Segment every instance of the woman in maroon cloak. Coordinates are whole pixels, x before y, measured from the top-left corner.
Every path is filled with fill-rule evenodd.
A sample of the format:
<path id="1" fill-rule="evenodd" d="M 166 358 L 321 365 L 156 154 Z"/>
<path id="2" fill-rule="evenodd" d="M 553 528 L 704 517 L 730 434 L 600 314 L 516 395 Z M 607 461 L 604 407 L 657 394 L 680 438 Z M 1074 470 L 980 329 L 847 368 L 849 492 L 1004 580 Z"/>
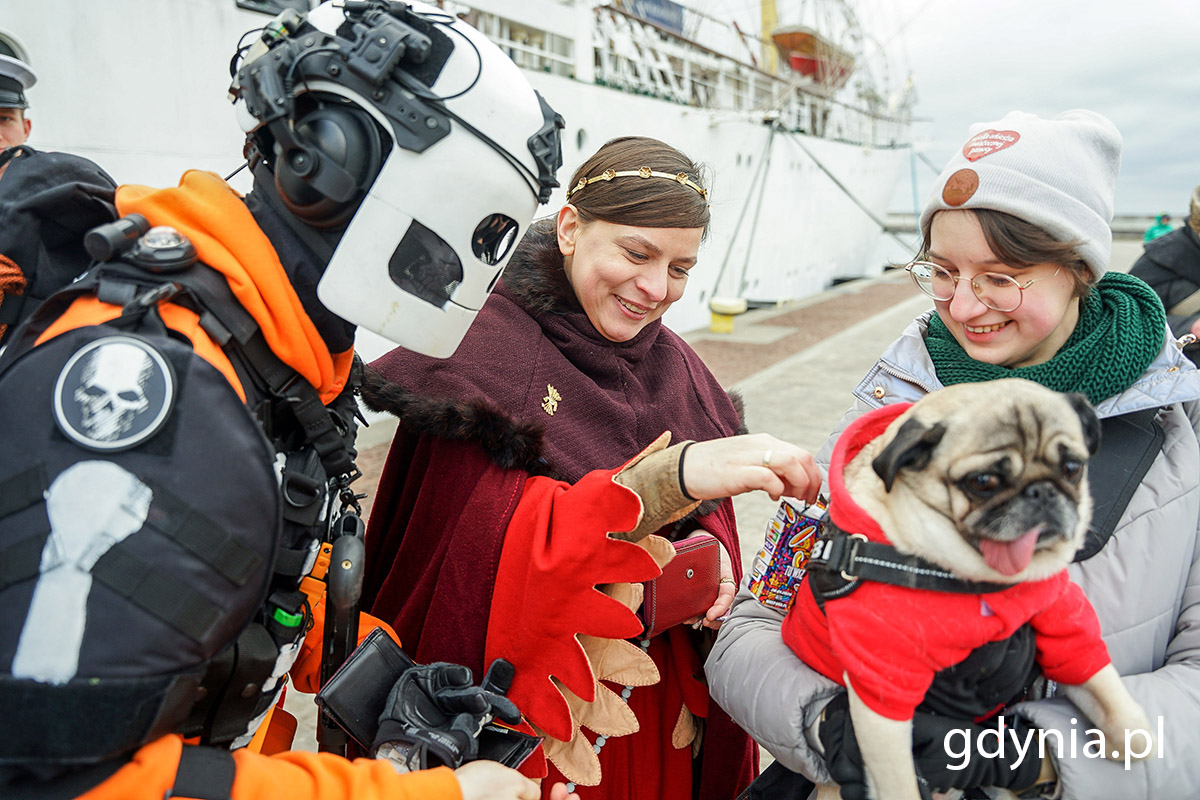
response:
<path id="1" fill-rule="evenodd" d="M 650 640 L 639 640 L 640 625 L 628 610 L 641 600 L 635 583 L 655 576 L 665 556 L 655 536 L 619 553 L 609 532 L 628 530 L 613 521 L 617 499 L 602 496 L 612 477 L 581 505 L 568 506 L 558 493 L 568 483 L 581 498 L 587 473 L 622 467 L 668 430 L 676 442 L 712 440 L 744 432 L 738 402 L 724 391 L 693 350 L 659 318 L 682 294 L 710 219 L 708 197 L 697 166 L 676 150 L 654 139 L 629 137 L 610 141 L 578 169 L 558 217 L 537 222 L 521 240 L 505 274 L 454 356 L 440 361 L 399 349 L 376 361 L 363 392 L 369 406 L 394 412 L 402 420 L 386 463 L 368 528 L 364 607 L 393 625 L 415 660 L 465 663 L 478 675 L 494 656 L 514 661 L 518 677 L 510 694 L 545 741 L 550 780 L 571 780 L 582 798 L 734 798 L 757 773 L 757 748 L 708 697 L 701 664 L 708 641 L 730 606 L 742 569 L 732 503 L 727 499 L 684 504 L 691 512 L 656 531 L 670 542 L 693 536 L 713 536 L 722 544 L 718 599 L 693 626 L 679 625 Z M 763 462 L 751 465 L 773 481 L 770 437 L 756 437 Z"/>

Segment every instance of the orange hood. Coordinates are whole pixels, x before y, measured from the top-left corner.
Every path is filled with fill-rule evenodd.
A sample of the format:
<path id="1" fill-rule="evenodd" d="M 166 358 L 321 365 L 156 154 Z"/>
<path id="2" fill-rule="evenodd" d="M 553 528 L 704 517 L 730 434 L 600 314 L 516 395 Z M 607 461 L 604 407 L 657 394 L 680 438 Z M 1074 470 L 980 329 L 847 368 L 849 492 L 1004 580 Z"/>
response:
<path id="1" fill-rule="evenodd" d="M 122 216 L 132 213 L 142 214 L 152 225 L 170 225 L 191 240 L 201 261 L 224 275 L 238 301 L 254 317 L 272 351 L 318 389 L 323 402 L 329 402 L 342 390 L 348 377 L 353 350 L 332 355 L 296 293 L 273 247 L 238 194 L 214 173 L 191 169 L 181 177 L 178 188 L 158 189 L 137 185 L 123 185 L 116 190 L 116 206 Z"/>

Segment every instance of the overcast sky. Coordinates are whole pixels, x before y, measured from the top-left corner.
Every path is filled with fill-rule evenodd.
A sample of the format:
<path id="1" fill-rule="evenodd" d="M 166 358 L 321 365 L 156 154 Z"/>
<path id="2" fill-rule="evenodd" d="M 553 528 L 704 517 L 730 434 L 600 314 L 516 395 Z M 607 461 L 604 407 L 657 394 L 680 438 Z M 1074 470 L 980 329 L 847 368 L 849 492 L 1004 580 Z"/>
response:
<path id="1" fill-rule="evenodd" d="M 917 87 L 916 115 L 928 121 L 917 126 L 918 148 L 940 168 L 966 138 L 968 126 L 975 121 L 994 121 L 1015 108 L 1048 117 L 1071 108 L 1089 108 L 1110 117 L 1124 136 L 1123 161 L 1116 194 L 1116 213 L 1154 213 L 1167 210 L 1180 222 L 1193 188 L 1200 183 L 1200 0 L 852 0 L 865 27 L 887 45 L 896 74 L 908 66 Z M 684 0 L 715 15 L 722 5 L 732 10 L 741 25 L 759 27 L 760 12 L 758 0 Z M 919 202 L 923 202 L 937 173 L 919 161 L 916 169 Z M 905 179 L 893 199 L 892 211 L 909 210 L 913 204 L 911 182 Z M 778 0 L 780 23 L 788 22 L 789 0 Z"/>

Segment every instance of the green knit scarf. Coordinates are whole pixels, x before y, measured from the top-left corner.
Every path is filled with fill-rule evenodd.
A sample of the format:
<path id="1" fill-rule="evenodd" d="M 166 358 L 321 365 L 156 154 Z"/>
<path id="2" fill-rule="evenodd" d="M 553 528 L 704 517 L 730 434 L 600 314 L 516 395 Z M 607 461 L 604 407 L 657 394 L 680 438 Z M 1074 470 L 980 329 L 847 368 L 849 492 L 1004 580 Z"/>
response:
<path id="1" fill-rule="evenodd" d="M 1121 273 L 1108 272 L 1080 304 L 1080 318 L 1070 338 L 1050 361 L 1031 366 L 1011 368 L 981 362 L 970 358 L 936 314 L 932 316 L 926 337 L 926 345 L 940 381 L 945 385 L 1015 377 L 1028 379 L 1059 392 L 1082 392 L 1093 405 L 1114 396 L 1128 388 L 1140 377 L 1160 352 L 1164 342 L 1165 313 L 1160 300 L 1150 287 L 1140 279 Z"/>

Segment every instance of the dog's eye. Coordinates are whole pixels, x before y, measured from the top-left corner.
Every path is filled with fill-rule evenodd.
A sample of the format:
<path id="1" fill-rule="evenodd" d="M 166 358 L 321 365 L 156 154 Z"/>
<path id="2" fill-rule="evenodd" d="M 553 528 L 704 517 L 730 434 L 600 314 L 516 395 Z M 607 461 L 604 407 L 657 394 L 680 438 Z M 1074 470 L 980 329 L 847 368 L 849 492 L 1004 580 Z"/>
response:
<path id="1" fill-rule="evenodd" d="M 967 475 L 963 480 L 964 489 L 974 494 L 982 496 L 990 496 L 1001 489 L 1002 483 L 1000 476 L 994 473 L 978 472 Z"/>
<path id="2" fill-rule="evenodd" d="M 1083 469 L 1083 463 L 1079 460 L 1067 458 L 1061 463 L 1061 471 L 1064 477 L 1073 482 L 1078 481 L 1082 475 Z"/>

